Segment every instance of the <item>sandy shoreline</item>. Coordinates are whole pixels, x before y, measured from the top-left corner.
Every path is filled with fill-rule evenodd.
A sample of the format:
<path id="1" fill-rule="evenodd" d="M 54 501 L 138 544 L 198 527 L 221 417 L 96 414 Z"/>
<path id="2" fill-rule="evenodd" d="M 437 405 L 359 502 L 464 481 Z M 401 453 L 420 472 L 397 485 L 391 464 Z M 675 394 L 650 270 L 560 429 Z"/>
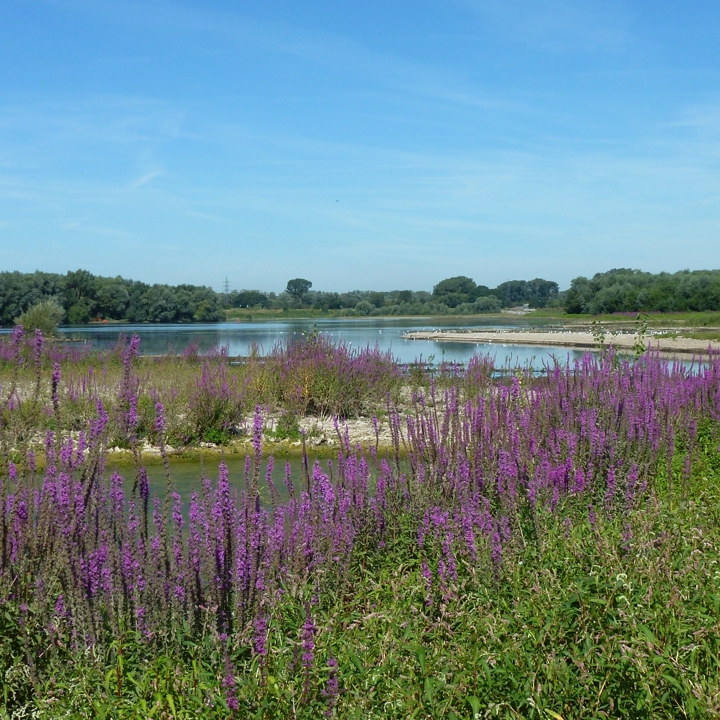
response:
<path id="1" fill-rule="evenodd" d="M 568 331 L 546 332 L 518 331 L 421 331 L 404 334 L 403 339 L 420 340 L 428 340 L 440 342 L 460 342 L 480 344 L 495 344 L 559 347 L 587 349 L 598 349 L 598 343 L 592 333 Z M 645 339 L 646 346 L 666 354 L 682 354 L 707 355 L 709 346 L 715 352 L 720 352 L 720 342 L 678 337 L 671 337 L 647 335 Z M 605 335 L 605 346 L 611 345 L 620 350 L 633 350 L 637 342 L 637 336 L 631 333 L 625 334 L 609 334 Z"/>

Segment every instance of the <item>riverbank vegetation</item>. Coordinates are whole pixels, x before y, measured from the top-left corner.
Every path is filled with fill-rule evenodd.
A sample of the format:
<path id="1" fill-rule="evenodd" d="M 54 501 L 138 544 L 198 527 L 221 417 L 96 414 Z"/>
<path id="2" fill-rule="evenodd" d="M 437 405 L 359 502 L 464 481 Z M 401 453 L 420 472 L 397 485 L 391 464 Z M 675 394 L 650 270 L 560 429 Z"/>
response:
<path id="1" fill-rule="evenodd" d="M 135 323 L 215 322 L 234 315 L 233 311 L 242 310 L 240 314 L 269 312 L 333 314 L 348 317 L 420 315 L 462 315 L 499 312 L 502 308 L 527 303 L 535 307 L 543 307 L 557 301 L 558 283 L 542 280 L 505 282 L 493 289 L 483 286 L 464 276 L 446 279 L 437 284 L 432 292 L 405 290 L 383 292 L 358 290 L 344 293 L 314 291 L 309 280 L 298 278 L 289 281 L 286 290 L 279 294 L 248 290 L 218 293 L 207 287 L 155 285 L 125 279 L 99 277 L 81 269 L 63 275 L 39 272 L 28 274 L 13 272 L 0 272 L 0 325 L 12 325 L 21 315 L 40 303 L 54 302 L 64 310 L 66 323 L 77 324 L 95 321 L 125 321 Z"/>
<path id="2" fill-rule="evenodd" d="M 5 399 L 1 417 L 6 439 L 12 446 L 33 440 L 35 450 L 42 450 L 45 431 L 79 433 L 92 420 L 100 402 L 108 418 L 107 436 L 111 448 L 132 449 L 155 443 L 154 416 L 156 403 L 162 403 L 166 412 L 165 443 L 179 450 L 208 443 L 222 445 L 249 441 L 252 414 L 257 406 L 263 407 L 275 436 L 286 434 L 299 441 L 298 421 L 308 415 L 321 420 L 335 417 L 342 419 L 386 414 L 387 403 L 397 403 L 405 383 L 427 384 L 431 377 L 430 368 L 420 362 L 411 368 L 399 366 L 390 355 L 374 348 L 354 349 L 344 344 L 333 344 L 315 333 L 289 344 L 278 344 L 265 356 L 254 353 L 248 358 L 231 359 L 224 349 L 214 349 L 203 355 L 192 345 L 179 355 L 140 357 L 139 338 L 121 339 L 115 348 L 103 352 L 46 341 L 39 331 L 29 334 L 18 328 L 0 343 L 0 382 Z M 449 365 L 433 370 L 442 383 L 454 373 Z"/>
<path id="3" fill-rule="evenodd" d="M 574 279 L 565 294 L 564 303 L 567 313 L 592 314 L 630 312 L 703 312 L 720 310 L 720 270 L 682 271 L 674 273 L 651 273 L 627 269 L 616 269 L 608 272 L 595 274 L 591 279 L 580 277 Z"/>
<path id="4" fill-rule="evenodd" d="M 65 321 L 71 324 L 85 323 L 93 320 L 160 323 L 215 322 L 225 319 L 250 319 L 260 317 L 313 317 L 442 316 L 490 314 L 521 307 L 541 315 L 561 316 L 618 315 L 642 312 L 668 314 L 677 313 L 701 316 L 720 312 L 720 271 L 687 271 L 655 274 L 626 269 L 616 269 L 587 278 L 574 278 L 568 291 L 560 292 L 558 283 L 542 279 L 507 281 L 493 288 L 477 283 L 468 276 L 456 276 L 438 282 L 430 292 L 412 290 L 329 292 L 313 290 L 311 281 L 303 278 L 290 279 L 284 292 L 278 294 L 256 290 L 228 290 L 220 294 L 207 287 L 154 285 L 120 278 L 105 278 L 80 270 L 62 275 L 38 272 L 30 274 L 0 272 L 0 325 L 10 325 L 39 304 L 51 302 L 62 309 Z"/>
<path id="5" fill-rule="evenodd" d="M 3 717 L 156 718 L 224 717 L 289 718 L 643 718 L 712 717 L 720 707 L 720 359 L 692 369 L 648 355 L 625 361 L 610 352 L 542 372 L 495 373 L 489 359 L 431 374 L 423 365 L 405 367 L 378 353 L 353 353 L 312 336 L 295 347 L 279 347 L 271 364 L 234 366 L 221 353 L 209 357 L 139 358 L 136 339 L 102 355 L 62 349 L 18 332 L 2 346 L 0 410 L 0 664 Z M 174 426 L 195 393 L 200 407 L 244 408 L 251 392 L 272 392 L 232 377 L 270 378 L 288 378 L 282 401 L 295 413 L 309 412 L 303 383 L 315 376 L 344 378 L 326 397 L 345 397 L 346 386 L 363 389 L 365 402 L 384 404 L 390 455 L 351 442 L 338 418 L 339 447 L 334 461 L 311 464 L 275 483 L 263 445 L 268 409 L 257 405 L 245 420 L 250 449 L 243 474 L 231 477 L 222 464 L 217 478 L 199 477 L 189 497 L 177 495 L 169 472 L 165 492 L 152 495 L 140 451 L 130 473 L 108 472 L 108 451 L 122 431 L 131 448 L 147 437 L 165 454 Z M 41 429 L 45 463 L 39 467 L 34 431 Z"/>

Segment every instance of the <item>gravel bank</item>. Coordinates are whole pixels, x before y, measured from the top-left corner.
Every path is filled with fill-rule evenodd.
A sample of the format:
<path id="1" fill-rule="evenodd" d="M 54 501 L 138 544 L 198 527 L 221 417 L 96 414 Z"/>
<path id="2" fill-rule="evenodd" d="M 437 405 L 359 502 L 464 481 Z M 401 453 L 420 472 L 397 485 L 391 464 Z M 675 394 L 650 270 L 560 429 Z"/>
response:
<path id="1" fill-rule="evenodd" d="M 558 331 L 554 332 L 504 331 L 422 331 L 403 334 L 404 339 L 428 340 L 440 342 L 463 342 L 481 344 L 494 344 L 580 348 L 598 349 L 598 342 L 590 332 Z M 684 354 L 707 355 L 709 347 L 714 352 L 720 352 L 720 342 L 668 336 L 646 335 L 645 344 L 654 350 L 669 354 Z M 604 337 L 606 346 L 613 346 L 621 350 L 633 350 L 638 340 L 637 335 L 630 333 L 608 334 Z"/>

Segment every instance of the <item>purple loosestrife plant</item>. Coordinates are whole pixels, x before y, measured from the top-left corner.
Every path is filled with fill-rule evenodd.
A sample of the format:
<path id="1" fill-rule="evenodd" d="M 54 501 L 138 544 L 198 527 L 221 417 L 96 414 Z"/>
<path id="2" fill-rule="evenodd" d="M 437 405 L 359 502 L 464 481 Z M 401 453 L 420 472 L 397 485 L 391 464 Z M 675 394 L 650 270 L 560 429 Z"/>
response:
<path id="1" fill-rule="evenodd" d="M 224 655 L 224 661 L 225 671 L 222 683 L 225 693 L 225 697 L 228 708 L 234 713 L 239 710 L 239 703 L 236 690 L 234 672 L 232 664 L 227 650 Z"/>
<path id="2" fill-rule="evenodd" d="M 256 408 L 244 486 L 222 462 L 216 483 L 202 477 L 185 516 L 181 499 L 169 482 L 165 495 L 152 498 L 146 469 L 135 467 L 136 489 L 126 498 L 126 485 L 119 473 L 105 473 L 111 399 L 90 395 L 95 411 L 76 442 L 61 429 L 47 436 L 43 470 L 38 474 L 31 452 L 6 453 L 0 464 L 2 527 L 0 590 L 5 601 L 29 606 L 23 621 L 64 628 L 76 650 L 91 642 L 105 652 L 121 627 L 131 629 L 148 648 L 170 642 L 180 626 L 220 657 L 230 648 L 243 647 L 265 664 L 273 661 L 268 649 L 269 620 L 284 601 L 300 603 L 312 595 L 298 635 L 305 696 L 311 695 L 313 678 L 321 676 L 329 710 L 337 699 L 337 667 L 319 668 L 324 649 L 313 617 L 323 617 L 325 599 L 348 592 L 354 568 L 371 552 L 385 553 L 404 539 L 416 563 L 427 604 L 440 600 L 424 613 L 437 613 L 457 600 L 455 590 L 465 574 L 500 581 L 522 545 L 541 542 L 551 523 L 574 536 L 589 522 L 599 534 L 607 516 L 626 527 L 622 543 L 628 553 L 638 541 L 633 534 L 633 512 L 651 500 L 657 476 L 673 473 L 672 458 L 683 449 L 692 474 L 709 421 L 716 422 L 720 361 L 694 374 L 649 355 L 635 363 L 606 358 L 585 358 L 572 365 L 548 367 L 541 377 L 466 382 L 477 394 L 465 394 L 459 368 L 447 368 L 446 377 L 426 394 L 417 390 L 408 417 L 389 404 L 388 422 L 394 445 L 390 459 L 351 447 L 347 429 L 336 424 L 341 444 L 333 464 L 303 462 L 307 481 L 298 483 L 286 465 L 285 498 L 272 483 L 272 459 L 263 475 L 262 409 Z M 340 375 L 343 364 L 315 346 L 293 355 L 288 374 L 317 354 Z M 166 405 L 156 400 L 154 433 L 164 450 Z M 232 666 L 223 686 L 230 709 L 240 696 Z M 57 399 L 61 416 L 71 399 L 65 391 Z M 365 356 L 363 373 L 376 372 L 372 356 Z M 47 653 L 59 653 L 59 644 L 50 644 Z M 676 474 L 685 472 L 678 456 Z"/>
<path id="3" fill-rule="evenodd" d="M 54 413 L 56 417 L 59 415 L 59 406 L 58 389 L 61 378 L 61 369 L 59 361 L 53 364 L 53 369 L 51 381 L 51 397 Z"/>
<path id="4" fill-rule="evenodd" d="M 301 661 L 305 676 L 304 691 L 306 696 L 310 688 L 310 675 L 314 666 L 315 660 L 315 637 L 317 630 L 312 617 L 307 607 L 305 620 L 302 629 L 302 650 Z"/>
<path id="5" fill-rule="evenodd" d="M 322 696 L 326 698 L 327 704 L 326 717 L 331 717 L 333 709 L 337 702 L 340 691 L 338 673 L 338 662 L 332 655 L 328 658 L 327 665 L 329 670 L 326 685 L 322 692 Z"/>

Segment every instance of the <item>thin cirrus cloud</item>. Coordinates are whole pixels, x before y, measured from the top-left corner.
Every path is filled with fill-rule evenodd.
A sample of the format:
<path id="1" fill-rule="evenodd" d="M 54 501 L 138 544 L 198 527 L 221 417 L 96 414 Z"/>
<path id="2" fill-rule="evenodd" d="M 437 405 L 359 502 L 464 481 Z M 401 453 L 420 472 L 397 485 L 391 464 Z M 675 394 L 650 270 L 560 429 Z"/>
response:
<path id="1" fill-rule="evenodd" d="M 566 286 L 572 276 L 623 265 L 657 269 L 717 265 L 718 139 L 718 107 L 706 92 L 660 93 L 641 76 L 653 65 L 626 63 L 642 41 L 642 25 L 621 1 L 458 0 L 453 4 L 428 3 L 438 12 L 437 32 L 409 21 L 406 36 L 356 29 L 352 22 L 303 24 L 303 9 L 282 19 L 220 3 L 56 1 L 27 3 L 77 21 L 87 35 L 106 32 L 108 41 L 84 48 L 80 37 L 75 61 L 93 69 L 73 83 L 0 91 L 0 224 L 10 266 L 32 270 L 39 257 L 56 271 L 76 266 L 150 281 L 220 283 L 228 266 L 241 268 L 235 285 L 280 290 L 289 276 L 307 274 L 321 290 L 357 287 L 431 287 L 439 278 L 466 270 L 487 284 L 544 274 Z M 401 26 L 401 15 L 380 18 Z"/>
<path id="2" fill-rule="evenodd" d="M 711 218 L 692 218 L 690 213 L 702 198 L 716 197 L 720 189 L 710 161 L 701 162 L 700 146 L 695 147 L 695 161 L 673 143 L 667 144 L 659 157 L 652 143 L 631 153 L 583 155 L 548 147 L 525 153 L 500 151 L 490 154 L 411 153 L 387 148 L 249 133 L 248 139 L 266 147 L 258 152 L 265 163 L 273 149 L 284 157 L 282 176 L 268 168 L 235 176 L 228 187 L 211 180 L 198 186 L 190 177 L 162 179 L 157 169 L 143 176 L 157 178 L 163 186 L 153 189 L 153 182 L 137 183 L 47 181 L 24 184 L 32 202 L 56 209 L 72 207 L 91 216 L 81 224 L 62 228 L 86 237 L 108 213 L 117 224 L 97 233 L 106 245 L 116 245 L 115 262 L 129 263 L 116 271 L 133 275 L 132 260 L 122 260 L 118 243 L 133 239 L 138 244 L 146 230 L 111 209 L 126 207 L 141 216 L 152 214 L 164 218 L 168 228 L 155 237 L 190 239 L 193 233 L 210 233 L 217 238 L 217 250 L 197 265 L 198 281 L 211 282 L 221 255 L 232 247 L 232 236 L 240 233 L 257 240 L 275 236 L 273 247 L 300 261 L 304 246 L 339 260 L 353 258 L 355 270 L 372 269 L 372 256 L 413 267 L 420 286 L 433 283 L 439 266 L 451 271 L 454 255 L 463 255 L 469 264 L 497 256 L 499 248 L 513 247 L 524 258 L 516 267 L 554 270 L 553 278 L 568 271 L 541 256 L 544 242 L 571 254 L 584 254 L 586 273 L 611 250 L 620 263 L 652 265 L 651 250 L 662 249 L 668 240 L 645 217 L 694 234 L 699 250 L 716 222 Z M 426 256 L 436 253 L 437 236 L 444 237 L 442 260 L 431 269 L 419 270 L 417 260 L 407 261 L 409 247 Z M 162 272 L 165 243 L 157 252 L 147 247 L 142 273 Z M 345 168 L 339 187 L 342 206 L 331 205 L 326 185 L 328 177 L 338 178 L 337 164 Z M 152 136 L 146 132 L 123 136 L 123 146 L 147 143 Z M 623 249 L 627 227 L 633 227 L 638 235 L 633 245 Z M 283 282 L 266 271 L 263 287 L 275 287 Z M 505 271 L 490 264 L 482 267 L 504 279 Z M 584 248 L 574 247 L 577 236 L 584 237 Z M 107 135 L 114 142 L 119 135 L 113 130 Z M 84 255 L 78 248 L 76 265 Z M 287 272 L 287 264 L 281 264 L 278 271 Z M 180 227 L 188 222 L 192 231 Z"/>
<path id="3" fill-rule="evenodd" d="M 518 0 L 514 3 L 501 0 L 461 0 L 485 21 L 492 23 L 496 29 L 514 39 L 542 49 L 556 52 L 589 51 L 618 51 L 627 45 L 631 40 L 633 14 L 627 4 L 611 0 L 600 2 L 596 0 Z"/>
<path id="4" fill-rule="evenodd" d="M 252 16 L 242 11 L 228 11 L 217 8 L 157 0 L 148 3 L 75 0 L 46 0 L 52 5 L 109 23 L 156 35 L 178 51 L 195 49 L 202 54 L 223 54 L 233 49 L 244 55 L 256 53 L 279 57 L 330 70 L 332 75 L 341 74 L 345 75 L 345 91 L 354 94 L 368 93 L 363 84 L 370 81 L 369 101 L 396 99 L 399 90 L 403 95 L 425 97 L 441 102 L 489 110 L 518 110 L 530 112 L 534 109 L 520 98 L 502 92 L 496 87 L 491 90 L 465 84 L 465 74 L 436 61 L 431 62 L 374 47 L 367 41 L 327 29 L 309 28 Z M 307 88 L 300 88 L 298 93 L 307 92 Z M 122 62 L 128 59 L 118 58 L 114 62 Z"/>

